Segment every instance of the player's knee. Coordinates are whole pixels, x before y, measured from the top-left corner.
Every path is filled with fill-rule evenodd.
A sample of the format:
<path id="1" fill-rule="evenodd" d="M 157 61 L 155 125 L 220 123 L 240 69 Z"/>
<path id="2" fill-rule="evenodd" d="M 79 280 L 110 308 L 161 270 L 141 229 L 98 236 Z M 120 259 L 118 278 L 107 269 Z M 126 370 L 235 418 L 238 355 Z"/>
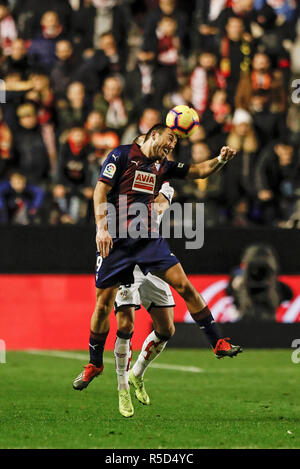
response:
<path id="1" fill-rule="evenodd" d="M 188 281 L 182 281 L 176 288 L 177 292 L 187 301 L 191 300 L 195 295 L 195 290 L 191 283 L 187 280 Z"/>
<path id="2" fill-rule="evenodd" d="M 158 327 L 156 327 L 156 331 L 160 337 L 167 341 L 168 340 L 175 334 L 175 328 L 174 324 L 171 324 L 167 326 L 162 327 L 164 328 Z"/>
<path id="3" fill-rule="evenodd" d="M 110 313 L 111 309 L 109 305 L 105 304 L 101 299 L 96 302 L 95 310 L 95 314 L 98 316 L 103 316 L 107 317 Z"/>

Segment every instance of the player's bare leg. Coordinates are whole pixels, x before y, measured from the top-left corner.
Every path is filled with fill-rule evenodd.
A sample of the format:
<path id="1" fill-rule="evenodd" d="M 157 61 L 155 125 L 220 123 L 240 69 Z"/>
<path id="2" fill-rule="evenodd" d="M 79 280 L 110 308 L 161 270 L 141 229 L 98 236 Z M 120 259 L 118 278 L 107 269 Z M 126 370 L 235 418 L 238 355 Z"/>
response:
<path id="1" fill-rule="evenodd" d="M 118 390 L 129 389 L 128 377 L 131 359 L 132 357 L 131 338 L 133 334 L 134 326 L 135 312 L 135 308 L 130 306 L 124 306 L 119 308 L 116 315 L 117 321 L 117 335 L 114 350 L 116 369 L 118 384 Z"/>
<path id="2" fill-rule="evenodd" d="M 140 354 L 133 368 L 134 375 L 142 378 L 147 368 L 150 364 L 164 349 L 168 341 L 175 333 L 174 320 L 174 312 L 172 307 L 166 307 L 162 308 L 156 307 L 152 307 L 149 312 L 153 322 L 153 330 L 146 339 L 144 343 Z"/>
<path id="3" fill-rule="evenodd" d="M 116 315 L 117 319 L 117 335 L 114 349 L 115 363 L 118 383 L 119 403 L 119 412 L 125 417 L 131 417 L 135 413 L 132 405 L 129 387 L 129 370 L 132 357 L 131 337 L 132 337 L 134 327 L 135 309 L 129 306 L 120 308 L 123 311 L 118 311 Z"/>
<path id="4" fill-rule="evenodd" d="M 205 333 L 217 357 L 217 358 L 221 358 L 228 356 L 232 357 L 243 351 L 241 347 L 232 345 L 225 339 L 221 337 L 218 328 L 210 311 L 204 300 L 191 283 L 187 277 L 180 263 L 178 263 L 167 270 L 163 272 L 158 272 L 154 273 L 161 278 L 174 288 L 182 297 L 185 301 L 187 307 L 193 319 Z"/>
<path id="5" fill-rule="evenodd" d="M 76 378 L 73 383 L 73 388 L 80 391 L 88 386 L 92 380 L 103 372 L 103 354 L 106 340 L 109 330 L 109 315 L 113 307 L 116 294 L 118 287 L 111 287 L 104 289 L 96 288 L 96 302 L 94 311 L 91 320 L 91 325 L 89 345 L 90 359 L 89 363 L 85 366 L 83 371 Z"/>
<path id="6" fill-rule="evenodd" d="M 152 307 L 149 312 L 151 316 L 153 323 L 153 328 L 161 335 L 170 338 L 174 335 L 175 331 L 174 320 L 174 311 L 173 307 Z"/>
<path id="7" fill-rule="evenodd" d="M 152 307 L 149 312 L 152 318 L 154 330 L 151 332 L 145 340 L 138 358 L 129 374 L 129 382 L 134 386 L 137 399 L 142 403 L 146 405 L 150 405 L 150 399 L 146 391 L 144 384 L 144 374 L 151 362 L 159 356 L 166 346 L 168 341 L 175 334 L 174 319 L 174 311 L 172 307 L 166 307 L 162 308 L 156 307 Z"/>
<path id="8" fill-rule="evenodd" d="M 152 307 L 149 312 L 152 318 L 154 330 L 148 335 L 144 342 L 138 358 L 135 364 L 129 374 L 129 383 L 134 386 L 137 399 L 142 403 L 146 405 L 150 405 L 150 399 L 146 391 L 143 378 L 146 370 L 150 364 L 164 349 L 169 339 L 174 335 L 175 329 L 173 321 L 174 317 L 174 312 L 172 307 L 163 307 L 165 308 Z M 128 345 L 133 332 L 134 322 L 134 308 L 127 306 L 119 308 L 117 314 L 118 328 L 116 344 L 122 341 L 125 348 L 125 338 L 127 334 Z M 118 379 L 118 387 L 123 386 L 123 376 L 126 373 L 124 367 L 120 367 L 119 362 L 116 357 L 116 368 Z M 121 335 L 124 339 L 119 339 Z M 115 357 L 116 355 L 116 346 L 115 348 Z M 123 354 L 126 353 L 122 349 Z M 129 344 L 126 348 L 129 349 Z"/>

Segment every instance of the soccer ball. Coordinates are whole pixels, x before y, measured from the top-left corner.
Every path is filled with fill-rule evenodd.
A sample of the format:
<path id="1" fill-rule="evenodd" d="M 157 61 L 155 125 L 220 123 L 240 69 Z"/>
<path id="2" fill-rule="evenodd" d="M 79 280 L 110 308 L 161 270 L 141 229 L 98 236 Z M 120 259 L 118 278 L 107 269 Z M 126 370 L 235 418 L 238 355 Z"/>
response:
<path id="1" fill-rule="evenodd" d="M 166 125 L 170 128 L 175 132 L 177 136 L 184 138 L 189 137 L 194 133 L 199 125 L 200 120 L 198 114 L 195 109 L 186 105 L 178 105 L 169 111 L 166 117 Z"/>

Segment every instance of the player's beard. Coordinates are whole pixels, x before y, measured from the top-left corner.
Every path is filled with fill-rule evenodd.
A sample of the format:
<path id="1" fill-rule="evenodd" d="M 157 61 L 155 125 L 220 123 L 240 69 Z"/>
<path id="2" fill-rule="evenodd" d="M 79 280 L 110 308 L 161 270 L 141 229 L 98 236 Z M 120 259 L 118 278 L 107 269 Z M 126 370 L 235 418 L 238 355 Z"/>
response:
<path id="1" fill-rule="evenodd" d="M 156 161 L 157 160 L 163 160 L 166 156 L 164 153 L 163 149 L 165 145 L 161 145 L 158 143 L 155 144 L 153 144 L 153 156 L 151 156 L 151 160 L 152 159 Z"/>

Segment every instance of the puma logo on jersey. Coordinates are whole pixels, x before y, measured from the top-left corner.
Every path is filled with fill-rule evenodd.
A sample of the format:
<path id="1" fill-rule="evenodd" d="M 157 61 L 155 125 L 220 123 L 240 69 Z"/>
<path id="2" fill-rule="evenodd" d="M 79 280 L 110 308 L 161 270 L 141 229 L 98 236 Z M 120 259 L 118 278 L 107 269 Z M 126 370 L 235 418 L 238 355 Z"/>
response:
<path id="1" fill-rule="evenodd" d="M 138 165 L 140 163 L 134 160 L 131 161 L 131 162 L 136 164 L 137 167 Z"/>
<path id="2" fill-rule="evenodd" d="M 132 187 L 133 190 L 148 193 L 153 195 L 154 191 L 156 180 L 156 175 L 150 173 L 136 170 L 138 171 L 135 172 L 135 176 Z"/>

